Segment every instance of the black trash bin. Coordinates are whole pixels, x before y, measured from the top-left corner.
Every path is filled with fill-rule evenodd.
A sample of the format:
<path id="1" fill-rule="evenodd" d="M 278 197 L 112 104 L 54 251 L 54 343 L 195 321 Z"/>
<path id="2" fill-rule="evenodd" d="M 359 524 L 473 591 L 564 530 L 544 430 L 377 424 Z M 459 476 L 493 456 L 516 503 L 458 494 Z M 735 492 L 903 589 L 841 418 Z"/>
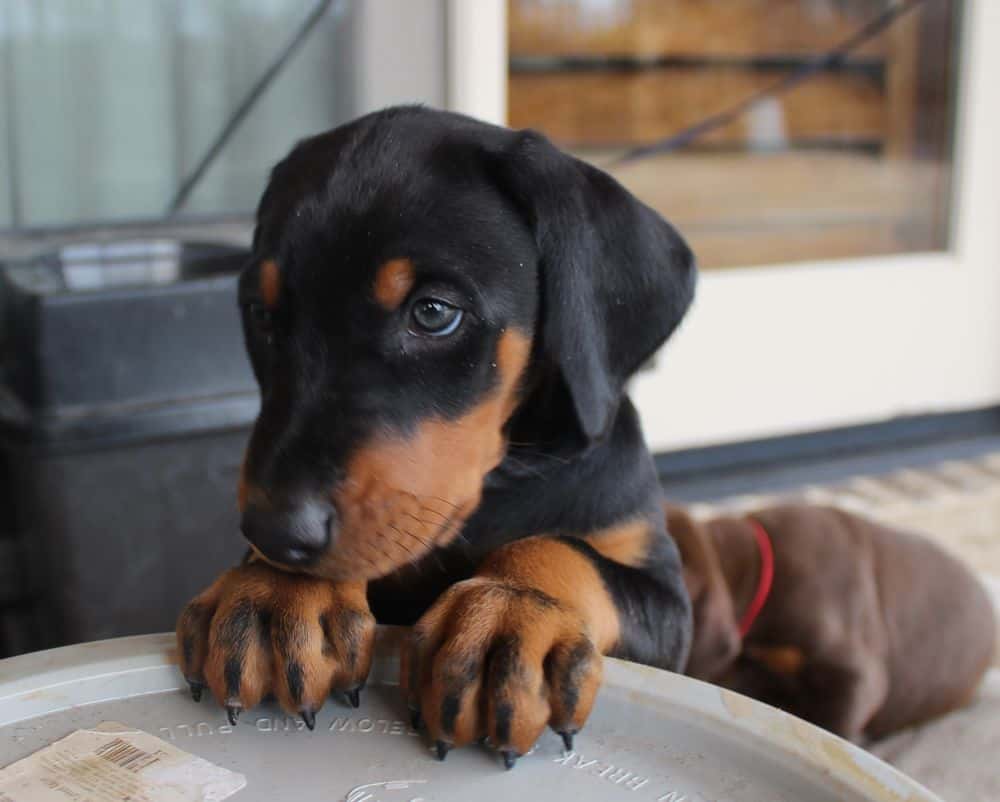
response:
<path id="1" fill-rule="evenodd" d="M 0 464 L 4 513 L 0 518 L 0 645 L 0 652 L 12 653 L 70 643 L 171 628 L 181 605 L 242 553 L 235 499 L 241 453 L 258 406 L 256 387 L 243 349 L 236 304 L 236 274 L 248 254 L 237 247 L 162 240 L 75 245 L 28 261 L 0 266 Z"/>

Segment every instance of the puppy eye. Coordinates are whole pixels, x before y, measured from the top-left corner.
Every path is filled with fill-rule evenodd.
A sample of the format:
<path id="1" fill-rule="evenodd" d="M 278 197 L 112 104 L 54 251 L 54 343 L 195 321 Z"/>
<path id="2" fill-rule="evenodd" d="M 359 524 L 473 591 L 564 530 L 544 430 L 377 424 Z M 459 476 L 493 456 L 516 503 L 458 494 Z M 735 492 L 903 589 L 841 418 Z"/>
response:
<path id="1" fill-rule="evenodd" d="M 414 303 L 411 313 L 413 324 L 412 331 L 433 336 L 446 336 L 452 334 L 460 326 L 463 316 L 463 310 L 439 299 L 433 298 L 421 298 Z"/>

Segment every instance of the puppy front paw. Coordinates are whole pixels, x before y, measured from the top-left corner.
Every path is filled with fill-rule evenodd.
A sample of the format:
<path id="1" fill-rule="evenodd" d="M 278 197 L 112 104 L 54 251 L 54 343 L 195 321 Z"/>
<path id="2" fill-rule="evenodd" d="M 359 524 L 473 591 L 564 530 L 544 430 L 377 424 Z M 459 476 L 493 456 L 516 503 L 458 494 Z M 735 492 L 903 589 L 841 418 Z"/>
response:
<path id="1" fill-rule="evenodd" d="M 415 718 L 422 719 L 441 759 L 452 749 L 485 737 L 501 754 L 507 769 L 532 747 L 547 725 L 560 734 L 569 750 L 574 734 L 585 724 L 602 678 L 602 660 L 581 614 L 570 606 L 538 590 L 497 579 L 478 577 L 453 585 L 419 621 L 402 649 L 401 684 Z"/>
<path id="2" fill-rule="evenodd" d="M 206 687 L 226 710 L 233 725 L 241 712 L 256 706 L 266 695 L 273 694 L 287 712 L 300 715 L 311 730 L 316 714 L 332 690 L 345 693 L 355 707 L 371 665 L 376 623 L 368 607 L 363 583 L 336 583 L 281 571 L 261 563 L 252 563 L 229 570 L 186 606 L 178 621 L 176 635 L 182 670 L 197 701 Z"/>

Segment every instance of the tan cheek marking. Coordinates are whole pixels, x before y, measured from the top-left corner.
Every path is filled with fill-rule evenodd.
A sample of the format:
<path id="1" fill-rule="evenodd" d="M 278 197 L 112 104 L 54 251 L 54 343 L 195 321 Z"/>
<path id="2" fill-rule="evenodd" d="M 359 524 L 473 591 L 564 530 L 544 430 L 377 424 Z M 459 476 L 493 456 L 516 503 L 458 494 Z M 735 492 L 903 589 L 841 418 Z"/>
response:
<path id="1" fill-rule="evenodd" d="M 245 452 L 240 468 L 238 483 L 238 509 L 241 513 L 245 510 L 248 503 L 252 502 L 256 505 L 265 507 L 268 503 L 267 495 L 261 488 L 253 484 L 247 479 L 246 472 L 246 466 L 247 458 Z"/>
<path id="2" fill-rule="evenodd" d="M 261 262 L 259 280 L 259 289 L 261 298 L 264 304 L 270 309 L 276 308 L 280 291 L 280 272 L 277 263 L 273 260 L 268 259 Z"/>
<path id="3" fill-rule="evenodd" d="M 539 590 L 579 611 L 588 625 L 595 645 L 601 653 L 606 653 L 619 641 L 620 629 L 617 609 L 597 569 L 592 562 L 568 544 L 541 535 L 509 544 L 490 554 L 480 569 L 479 575 L 502 579 L 513 584 Z"/>
<path id="4" fill-rule="evenodd" d="M 600 553 L 607 558 L 621 564 L 635 567 L 643 564 L 648 554 L 650 541 L 650 523 L 644 519 L 634 519 L 587 535 L 584 539 Z"/>
<path id="5" fill-rule="evenodd" d="M 799 674 L 805 663 L 805 656 L 801 649 L 793 646 L 777 646 L 773 647 L 750 646 L 746 648 L 746 654 L 750 659 L 763 665 L 773 672 L 781 675 L 792 676 Z"/>
<path id="6" fill-rule="evenodd" d="M 497 395 L 502 419 L 499 425 L 503 425 L 515 410 L 520 400 L 519 393 L 521 380 L 530 357 L 532 345 L 532 338 L 517 330 L 512 329 L 504 331 L 499 340 L 497 350 L 497 363 L 500 376 L 500 385 Z"/>
<path id="7" fill-rule="evenodd" d="M 385 309 L 389 311 L 397 309 L 407 297 L 415 282 L 415 272 L 411 261 L 404 258 L 389 260 L 378 268 L 375 279 L 374 288 L 374 296 L 377 302 Z"/>
<path id="8" fill-rule="evenodd" d="M 358 451 L 347 466 L 347 480 L 334 498 L 342 519 L 336 552 L 314 569 L 318 575 L 338 575 L 349 568 L 365 572 L 368 578 L 383 575 L 437 546 L 452 540 L 480 500 L 483 478 L 502 460 L 505 450 L 502 428 L 517 405 L 519 381 L 530 356 L 531 339 L 517 330 L 508 330 L 501 336 L 497 350 L 499 385 L 487 398 L 457 420 L 426 420 L 418 425 L 413 435 L 405 440 L 393 437 L 379 439 Z"/>
<path id="9" fill-rule="evenodd" d="M 245 453 L 240 466 L 238 485 L 238 508 L 241 514 L 245 510 L 250 494 L 250 489 L 246 479 L 246 455 Z"/>

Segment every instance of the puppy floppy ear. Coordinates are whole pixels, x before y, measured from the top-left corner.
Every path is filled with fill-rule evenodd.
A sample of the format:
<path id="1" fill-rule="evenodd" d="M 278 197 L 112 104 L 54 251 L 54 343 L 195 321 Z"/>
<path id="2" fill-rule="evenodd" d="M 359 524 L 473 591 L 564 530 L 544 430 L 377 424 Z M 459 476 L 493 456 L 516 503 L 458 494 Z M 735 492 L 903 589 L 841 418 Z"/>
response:
<path id="1" fill-rule="evenodd" d="M 742 647 L 742 640 L 733 606 L 732 597 L 724 576 L 718 554 L 704 526 L 693 519 L 681 508 L 665 503 L 664 508 L 668 531 L 677 544 L 682 560 L 684 581 L 692 602 L 694 623 L 694 636 L 685 674 L 708 681 L 716 681 L 723 676 L 738 656 Z"/>
<path id="2" fill-rule="evenodd" d="M 673 332 L 693 299 L 696 272 L 692 252 L 674 228 L 607 174 L 558 150 L 548 139 L 534 131 L 518 132 L 499 158 L 502 183 L 530 224 L 539 251 L 542 301 L 540 356 L 561 372 L 581 429 L 588 442 L 602 438 L 614 419 L 626 380 Z"/>

